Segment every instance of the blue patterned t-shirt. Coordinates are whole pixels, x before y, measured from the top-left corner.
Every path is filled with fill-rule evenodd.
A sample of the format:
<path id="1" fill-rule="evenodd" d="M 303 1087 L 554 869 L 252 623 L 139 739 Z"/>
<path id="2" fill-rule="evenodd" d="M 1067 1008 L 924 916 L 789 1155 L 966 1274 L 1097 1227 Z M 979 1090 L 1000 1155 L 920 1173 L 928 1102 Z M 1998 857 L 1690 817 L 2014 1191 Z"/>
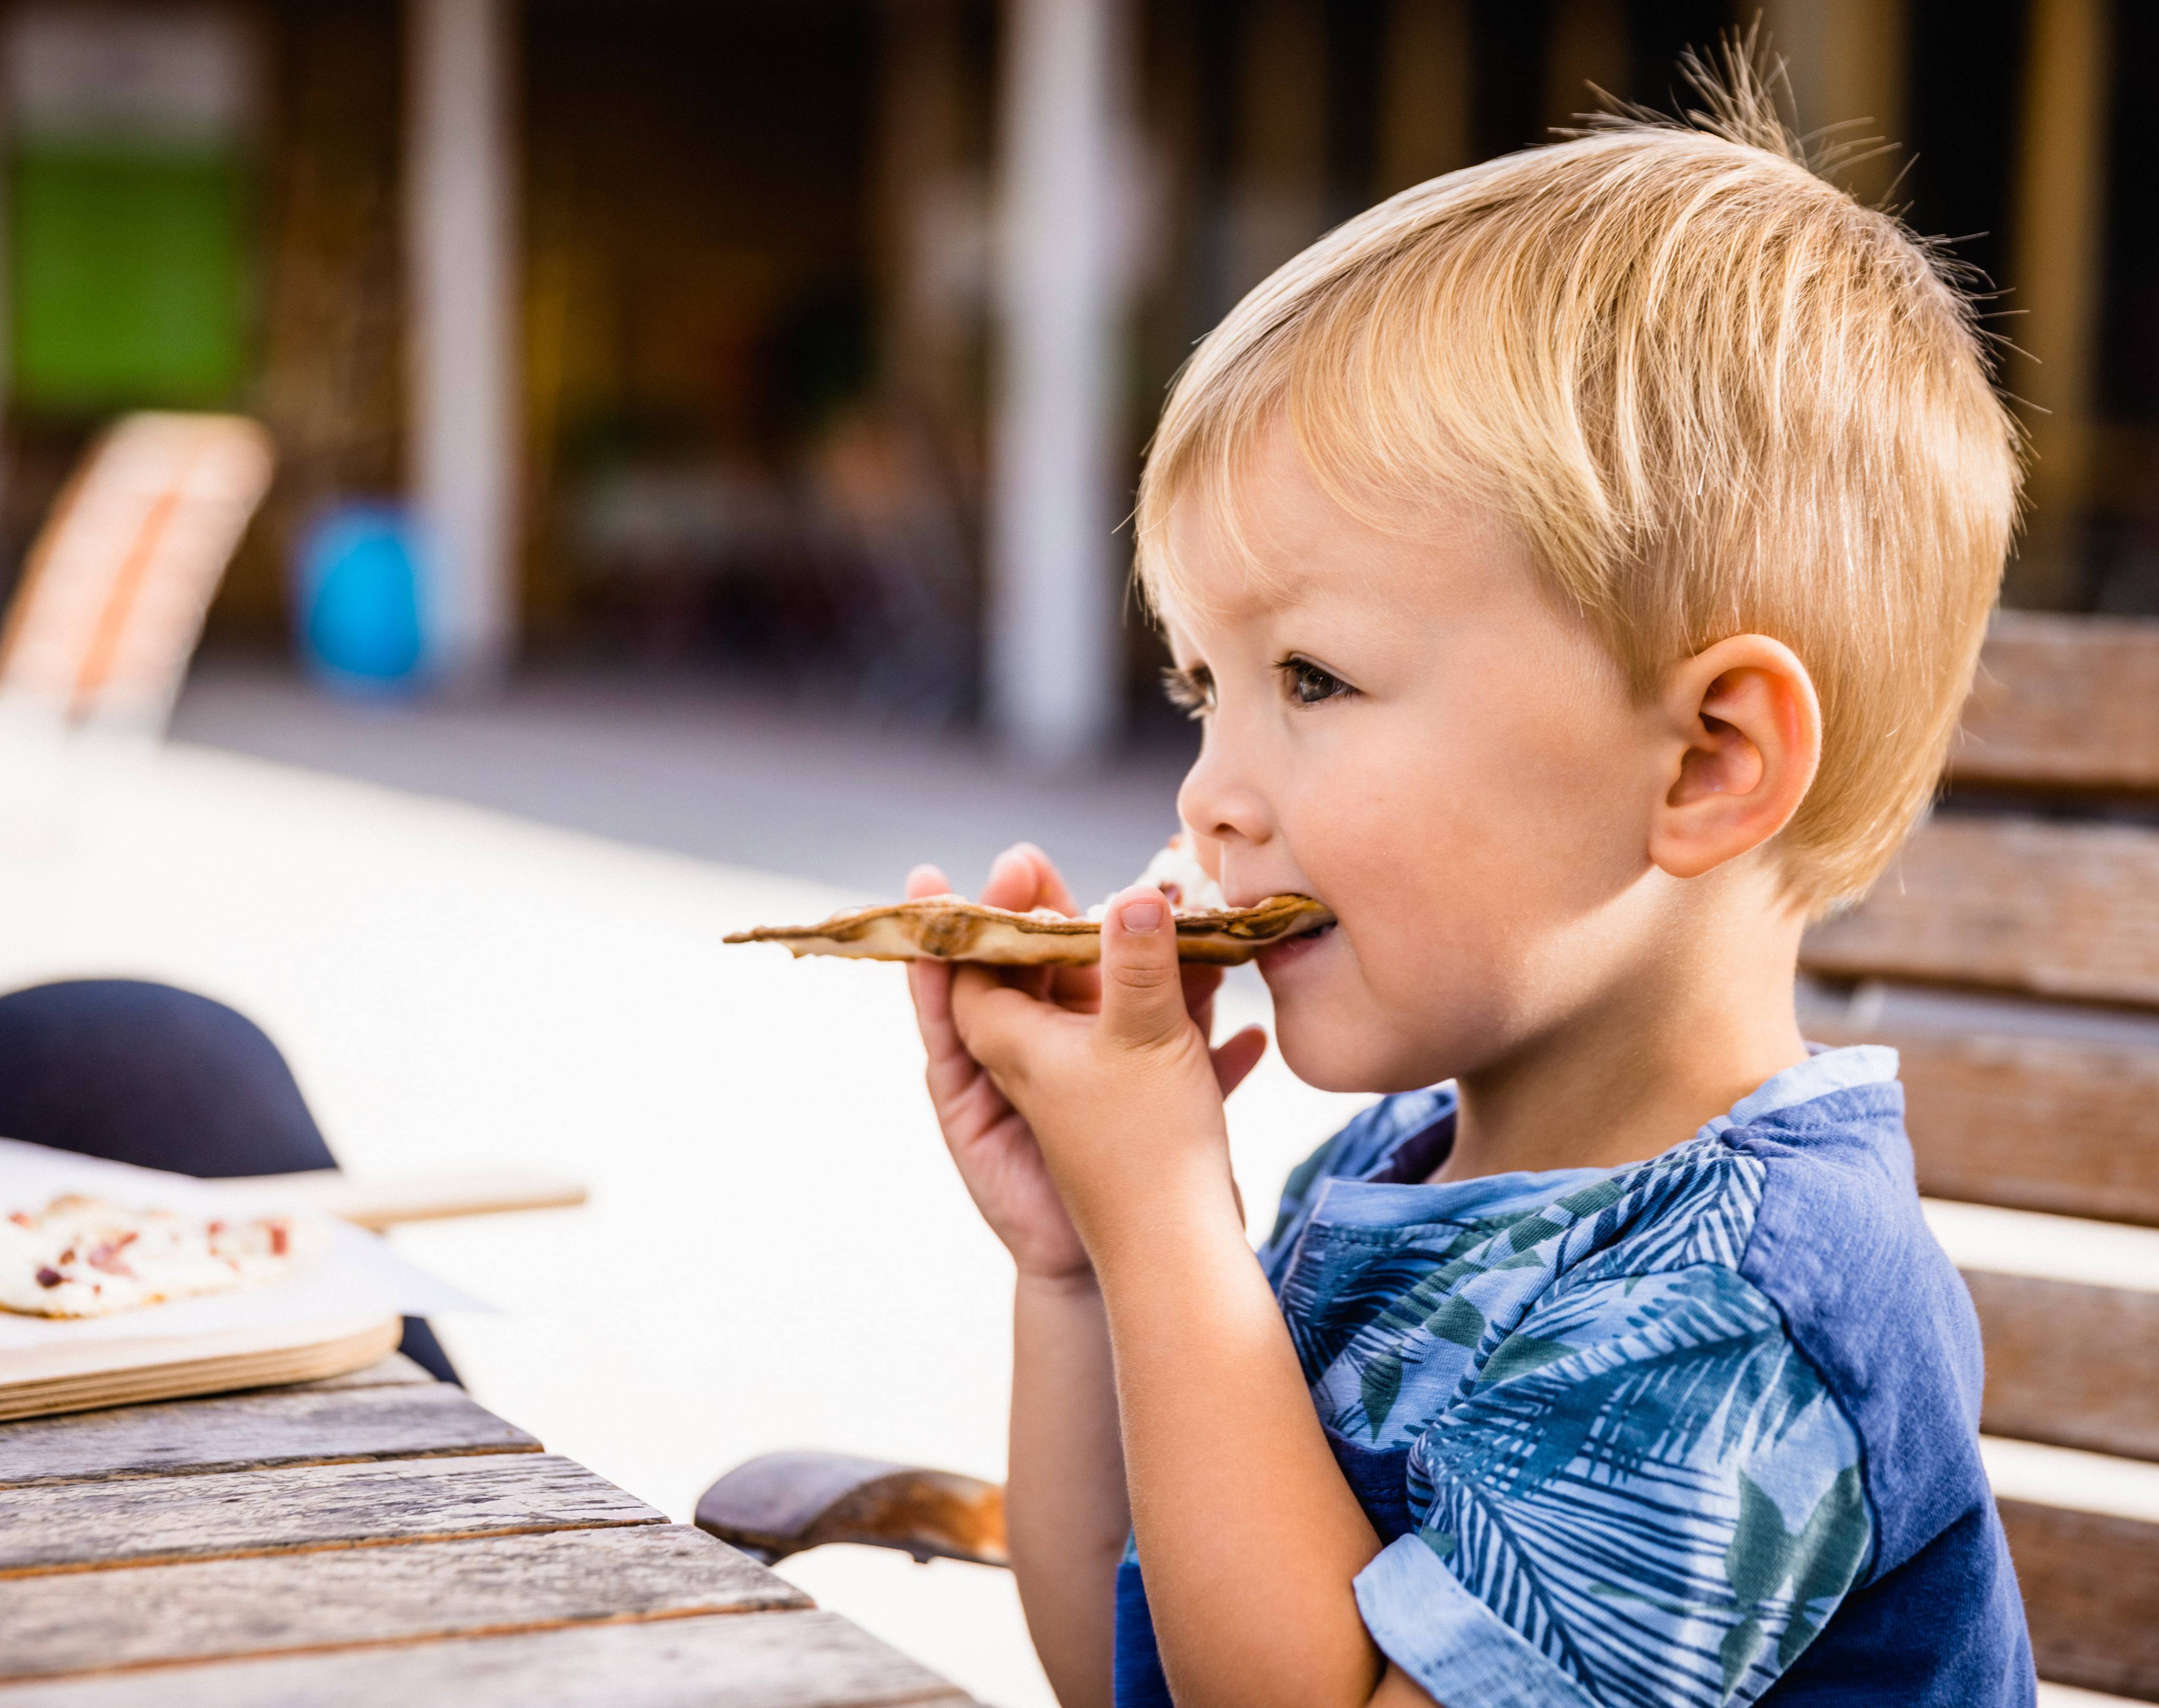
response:
<path id="1" fill-rule="evenodd" d="M 1722 1708 L 1723 1705 L 1892 1704 L 1906 1708 L 2030 1708 L 2037 1691 L 2021 1601 L 1976 1447 L 1980 1348 L 1969 1296 L 1920 1217 L 1893 1050 L 1866 1046 L 1825 1052 L 1773 1078 L 1685 1142 L 1641 1163 L 1424 1184 L 1452 1143 L 1453 1095 L 1446 1088 L 1387 1098 L 1353 1121 L 1292 1175 L 1276 1231 L 1261 1251 L 1336 1458 L 1384 1543 L 1354 1589 L 1375 1644 L 1446 1708 Z M 1118 1582 L 1116 1700 L 1120 1708 L 1168 1708 L 1138 1560 L 1129 1549 Z"/>

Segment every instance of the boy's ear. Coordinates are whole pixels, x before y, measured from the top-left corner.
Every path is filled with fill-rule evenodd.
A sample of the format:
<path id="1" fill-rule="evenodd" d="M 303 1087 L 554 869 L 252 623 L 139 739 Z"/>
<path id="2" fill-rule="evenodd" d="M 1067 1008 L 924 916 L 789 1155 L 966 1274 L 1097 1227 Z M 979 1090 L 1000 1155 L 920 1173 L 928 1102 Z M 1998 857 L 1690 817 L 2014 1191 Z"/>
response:
<path id="1" fill-rule="evenodd" d="M 1665 747 L 1663 795 L 1653 812 L 1649 856 L 1657 867 L 1675 877 L 1696 877 L 1759 846 L 1784 829 L 1804 800 L 1820 763 L 1822 723 L 1818 698 L 1808 670 L 1788 646 L 1764 635 L 1746 634 L 1726 639 L 1671 668 L 1657 695 L 1657 712 Z"/>

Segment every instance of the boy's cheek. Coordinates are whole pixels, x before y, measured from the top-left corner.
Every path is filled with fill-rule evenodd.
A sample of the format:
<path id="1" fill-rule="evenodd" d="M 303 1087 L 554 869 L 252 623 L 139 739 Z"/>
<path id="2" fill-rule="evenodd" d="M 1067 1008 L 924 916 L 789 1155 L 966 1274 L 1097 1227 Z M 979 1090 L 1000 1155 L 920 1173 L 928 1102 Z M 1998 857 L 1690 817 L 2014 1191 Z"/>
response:
<path id="1" fill-rule="evenodd" d="M 1364 954 L 1323 970 L 1322 976 L 1281 981 L 1274 988 L 1274 1029 L 1284 1062 L 1300 1079 L 1322 1091 L 1385 1094 L 1419 1089 L 1480 1065 L 1503 1044 L 1522 993 L 1458 938 L 1442 945 L 1404 939 L 1390 944 L 1391 953 Z"/>

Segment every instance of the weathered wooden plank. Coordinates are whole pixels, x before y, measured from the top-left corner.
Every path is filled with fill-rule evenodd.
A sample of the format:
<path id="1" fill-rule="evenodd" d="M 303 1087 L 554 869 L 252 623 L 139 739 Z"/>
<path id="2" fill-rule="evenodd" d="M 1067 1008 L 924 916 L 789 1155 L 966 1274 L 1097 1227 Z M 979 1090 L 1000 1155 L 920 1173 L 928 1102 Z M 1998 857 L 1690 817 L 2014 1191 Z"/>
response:
<path id="1" fill-rule="evenodd" d="M 2038 1672 L 2054 1681 L 2148 1700 L 2159 1700 L 2159 1525 L 2127 1518 L 2005 1498 L 1998 1503 L 2026 1606 Z"/>
<path id="2" fill-rule="evenodd" d="M 460 1389 L 438 1385 L 309 1392 L 277 1390 L 28 1420 L 0 1425 L 0 1488 L 91 1478 L 191 1474 L 289 1464 L 455 1454 L 538 1452 L 537 1441 L 471 1402 Z"/>
<path id="3" fill-rule="evenodd" d="M 401 1353 L 393 1352 L 372 1365 L 340 1375 L 299 1385 L 292 1385 L 286 1391 L 317 1391 L 402 1385 L 412 1386 L 435 1384 L 437 1378 Z"/>
<path id="4" fill-rule="evenodd" d="M 1968 1270 L 1964 1276 L 1980 1317 L 1987 1368 L 1981 1426 L 1991 1434 L 2159 1461 L 2159 1294 Z M 2153 1615 L 2159 1618 L 2159 1583 L 2154 1586 Z"/>
<path id="5" fill-rule="evenodd" d="M 1951 774 L 1959 782 L 2127 793 L 2159 792 L 2159 621 L 2004 612 L 1999 614 L 1985 647 L 1979 675 L 1951 759 Z"/>
<path id="6" fill-rule="evenodd" d="M 572 1460 L 546 1454 L 512 1454 L 305 1466 L 164 1478 L 124 1478 L 41 1484 L 0 1491 L 0 1576 L 257 1552 L 576 1527 L 659 1524 L 664 1515 Z"/>
<path id="7" fill-rule="evenodd" d="M 764 1567 L 693 1528 L 661 1524 L 608 1530 L 585 1530 L 66 1574 L 0 1581 L 0 1679 L 94 1672 L 154 1664 L 548 1628 L 588 1622 L 808 1607 L 808 1597 Z"/>
<path id="8" fill-rule="evenodd" d="M 2159 1227 L 2159 1050 L 2043 1037 L 1969 1034 L 1911 1027 L 1863 1029 L 1809 1017 L 1808 1035 L 1828 1044 L 1878 1041 L 1898 1048 L 1920 1191 L 1929 1196 Z"/>
<path id="9" fill-rule="evenodd" d="M 2159 1006 L 2159 831 L 2127 826 L 2060 823 L 2022 818 L 1944 815 L 1921 829 L 1866 901 L 1851 913 L 1814 927 L 1803 945 L 1802 964 L 1810 972 L 1832 978 L 1892 978 L 2006 990 L 2085 1001 Z"/>
<path id="10" fill-rule="evenodd" d="M 346 1650 L 71 1677 L 10 1687 L 7 1708 L 139 1708 L 153 1679 L 159 1708 L 379 1708 L 382 1703 L 452 1704 L 468 1708 L 875 1708 L 909 1703 L 962 1708 L 967 1699 L 934 1674 L 834 1614 L 815 1611 L 782 1611 L 582 1626 L 539 1633 L 433 1641 L 361 1651 Z"/>

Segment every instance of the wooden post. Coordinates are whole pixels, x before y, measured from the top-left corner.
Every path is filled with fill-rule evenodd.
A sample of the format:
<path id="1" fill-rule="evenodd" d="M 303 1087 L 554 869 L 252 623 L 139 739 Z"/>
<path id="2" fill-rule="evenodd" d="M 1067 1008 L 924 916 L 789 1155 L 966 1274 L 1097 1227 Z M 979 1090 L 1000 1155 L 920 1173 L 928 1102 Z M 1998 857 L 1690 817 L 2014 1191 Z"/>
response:
<path id="1" fill-rule="evenodd" d="M 1316 239 L 1328 225 L 1326 40 L 1321 8 L 1308 0 L 1261 0 L 1245 11 L 1240 80 L 1230 261 L 1234 292 L 1240 295 Z"/>
<path id="2" fill-rule="evenodd" d="M 948 430 L 966 416 L 967 350 L 981 242 L 976 224 L 981 189 L 966 162 L 960 21 L 955 0 L 883 0 L 874 222 L 883 384 L 888 395 L 926 412 Z"/>
<path id="3" fill-rule="evenodd" d="M 428 668 L 446 684 L 484 686 L 508 664 L 516 631 L 518 477 L 518 304 L 514 244 L 515 184 L 509 92 L 512 0 L 409 0 L 406 193 L 410 303 L 410 475 L 416 506 L 429 538 Z"/>
<path id="4" fill-rule="evenodd" d="M 2099 302 L 2108 91 L 2108 8 L 2105 0 L 2034 0 L 2023 101 L 2022 142 L 2012 215 L 2009 308 L 2017 315 L 2006 329 L 2022 353 L 2007 365 L 2008 388 L 2020 399 L 2031 444 L 2028 525 L 2009 577 L 2012 602 L 2046 608 L 2068 604 L 2079 593 L 2078 536 L 2090 480 L 2094 355 Z"/>
<path id="5" fill-rule="evenodd" d="M 1389 17 L 1382 89 L 1376 192 L 1384 196 L 1471 163 L 1471 81 L 1473 52 L 1469 0 L 1394 0 Z"/>
<path id="6" fill-rule="evenodd" d="M 1629 63 L 1625 18 L 1620 0 L 1562 0 L 1553 8 L 1548 49 L 1544 99 L 1545 123 L 1550 130 L 1562 131 L 1579 127 L 1582 116 L 1601 111 L 1607 102 L 1597 91 L 1623 100 L 1628 97 Z"/>
<path id="7" fill-rule="evenodd" d="M 1007 743 L 1038 763 L 1082 763 L 1101 751 L 1116 725 L 1119 678 L 1118 579 L 1112 536 L 1126 500 L 1121 487 L 1123 256 L 1119 251 L 1131 169 L 1123 105 L 1131 81 L 1122 0 L 1007 0 L 1000 122 L 998 293 L 1001 323 L 990 520 L 989 691 L 992 722 Z"/>
<path id="8" fill-rule="evenodd" d="M 1905 0 L 1771 0 L 1761 16 L 1767 47 L 1784 62 L 1800 131 L 1814 138 L 1816 147 L 1882 142 L 1898 146 L 1853 161 L 1831 175 L 1863 200 L 1876 201 L 1888 194 L 1908 154 L 1904 147 L 1908 21 Z"/>

